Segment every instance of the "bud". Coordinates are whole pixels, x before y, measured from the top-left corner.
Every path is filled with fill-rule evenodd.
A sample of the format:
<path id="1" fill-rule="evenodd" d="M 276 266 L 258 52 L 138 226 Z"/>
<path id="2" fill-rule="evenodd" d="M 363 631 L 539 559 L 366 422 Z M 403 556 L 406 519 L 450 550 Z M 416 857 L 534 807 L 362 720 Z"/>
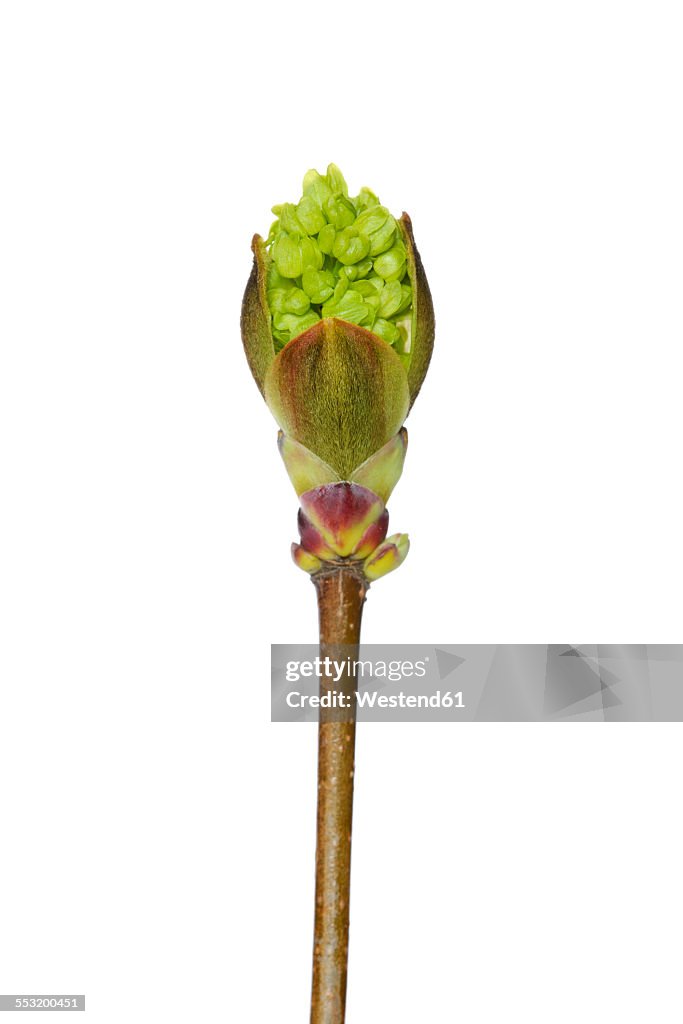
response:
<path id="1" fill-rule="evenodd" d="M 434 315 L 431 296 L 407 213 L 397 221 L 368 188 L 352 199 L 340 170 L 332 163 L 324 176 L 312 169 L 305 175 L 301 200 L 272 207 L 278 218 L 265 241 L 257 234 L 253 240 L 254 263 L 244 296 L 241 321 L 243 343 L 252 374 L 281 429 L 278 446 L 302 505 L 299 522 L 302 543 L 294 546 L 294 561 L 309 573 L 318 572 L 326 562 L 358 561 L 369 581 L 398 566 L 407 553 L 408 538 L 401 534 L 385 540 L 388 520 L 385 504 L 401 473 L 408 438 L 403 423 L 419 391 L 431 358 L 434 335 Z"/>
<path id="2" fill-rule="evenodd" d="M 387 574 L 400 566 L 407 555 L 409 548 L 409 537 L 405 534 L 395 534 L 385 540 L 364 563 L 364 573 L 367 579 L 371 582 Z"/>

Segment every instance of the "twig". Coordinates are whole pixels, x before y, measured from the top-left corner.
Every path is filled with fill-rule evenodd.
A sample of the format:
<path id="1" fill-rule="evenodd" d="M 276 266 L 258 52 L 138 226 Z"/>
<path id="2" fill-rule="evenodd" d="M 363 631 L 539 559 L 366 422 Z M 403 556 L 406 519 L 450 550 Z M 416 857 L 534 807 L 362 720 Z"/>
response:
<path id="1" fill-rule="evenodd" d="M 348 953 L 351 843 L 354 777 L 356 690 L 356 675 L 353 664 L 358 658 L 362 610 L 368 585 L 359 570 L 350 565 L 336 565 L 327 567 L 313 577 L 318 597 L 320 636 L 320 657 L 345 662 L 347 667 L 341 679 L 335 683 L 330 672 L 321 676 L 320 691 L 322 696 L 331 691 L 344 694 L 345 708 L 321 708 L 319 725 L 316 881 L 311 1024 L 344 1024 Z"/>

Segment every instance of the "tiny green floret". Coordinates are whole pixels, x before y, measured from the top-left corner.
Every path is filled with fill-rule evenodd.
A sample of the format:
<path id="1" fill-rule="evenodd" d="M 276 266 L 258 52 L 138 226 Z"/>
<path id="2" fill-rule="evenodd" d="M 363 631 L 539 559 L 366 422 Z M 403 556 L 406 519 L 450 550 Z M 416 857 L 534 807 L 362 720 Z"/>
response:
<path id="1" fill-rule="evenodd" d="M 273 339 L 277 350 L 322 319 L 332 317 L 362 326 L 387 342 L 401 355 L 409 351 L 412 307 L 412 290 L 408 273 L 407 253 L 397 221 L 369 189 L 363 187 L 357 197 L 349 199 L 346 181 L 337 166 L 330 163 L 324 176 L 313 170 L 308 171 L 303 180 L 303 196 L 297 204 L 285 203 L 272 208 L 278 218 L 271 228 L 266 244 L 271 260 L 267 283 L 267 297 L 271 318 Z"/>

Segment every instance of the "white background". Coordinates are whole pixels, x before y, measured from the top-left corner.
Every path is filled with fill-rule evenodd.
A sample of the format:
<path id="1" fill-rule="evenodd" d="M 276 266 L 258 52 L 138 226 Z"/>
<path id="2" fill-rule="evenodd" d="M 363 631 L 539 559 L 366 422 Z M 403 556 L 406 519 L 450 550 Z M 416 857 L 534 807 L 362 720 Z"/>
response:
<path id="1" fill-rule="evenodd" d="M 683 182 L 680 4 L 657 2 L 284 3 L 4 2 L 0 7 L 1 277 L 2 676 L 0 694 L 0 992 L 87 992 L 91 1022 L 301 1022 L 307 1020 L 313 899 L 315 729 L 269 724 L 269 643 L 315 640 L 314 589 L 289 561 L 297 501 L 277 456 L 274 424 L 248 373 L 237 327 L 253 232 L 268 230 L 271 203 L 298 198 L 303 171 L 337 161 L 354 191 L 366 183 L 396 212 L 410 211 L 435 300 L 439 332 L 431 371 L 408 425 L 411 441 L 405 473 L 391 503 L 392 529 L 410 531 L 414 547 L 401 572 L 373 586 L 364 616 L 367 642 L 682 642 L 680 492 Z M 348 1024 L 681 1022 L 681 881 L 680 784 L 683 761 L 680 725 L 366 726 L 359 737 Z"/>

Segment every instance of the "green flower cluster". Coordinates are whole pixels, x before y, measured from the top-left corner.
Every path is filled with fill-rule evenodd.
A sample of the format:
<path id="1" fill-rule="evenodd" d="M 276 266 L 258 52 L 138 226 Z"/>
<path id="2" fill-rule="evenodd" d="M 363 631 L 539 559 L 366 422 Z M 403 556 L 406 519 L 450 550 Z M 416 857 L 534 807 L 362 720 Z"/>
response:
<path id="1" fill-rule="evenodd" d="M 370 190 L 364 187 L 356 198 L 349 198 L 347 185 L 339 169 L 331 163 L 324 176 L 312 169 L 304 176 L 302 197 L 298 204 L 285 203 L 271 208 L 278 218 L 272 226 L 266 244 L 271 260 L 267 283 L 267 298 L 272 320 L 272 332 L 277 350 L 321 319 L 332 317 L 363 326 L 392 345 L 400 353 L 405 353 L 408 343 L 412 305 L 412 291 L 407 272 L 407 255 L 401 231 L 395 219 Z"/>

